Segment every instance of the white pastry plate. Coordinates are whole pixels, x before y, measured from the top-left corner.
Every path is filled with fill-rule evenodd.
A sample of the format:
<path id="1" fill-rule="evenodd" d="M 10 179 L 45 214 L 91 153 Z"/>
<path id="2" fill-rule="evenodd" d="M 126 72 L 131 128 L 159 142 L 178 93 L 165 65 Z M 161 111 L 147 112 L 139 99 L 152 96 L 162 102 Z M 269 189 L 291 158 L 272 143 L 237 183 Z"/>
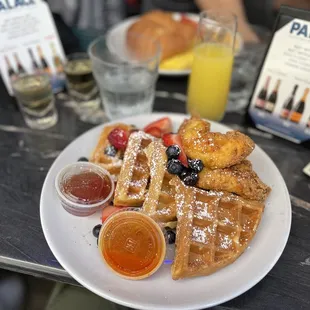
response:
<path id="1" fill-rule="evenodd" d="M 126 60 L 126 34 L 129 27 L 135 22 L 139 19 L 139 16 L 135 16 L 126 19 L 112 27 L 107 33 L 106 37 L 106 41 L 107 45 L 111 51 L 115 51 L 118 55 L 123 56 Z M 174 70 L 162 69 L 159 68 L 159 74 L 165 76 L 185 76 L 190 74 L 191 69 Z M 190 13 L 182 13 L 186 17 L 191 20 L 198 23 L 199 21 L 199 15 Z M 240 47 L 238 53 L 240 52 L 243 47 L 243 41 L 241 35 L 237 33 L 237 39 L 239 43 Z M 173 13 L 173 17 L 176 21 L 181 19 L 181 13 L 175 13 Z"/>

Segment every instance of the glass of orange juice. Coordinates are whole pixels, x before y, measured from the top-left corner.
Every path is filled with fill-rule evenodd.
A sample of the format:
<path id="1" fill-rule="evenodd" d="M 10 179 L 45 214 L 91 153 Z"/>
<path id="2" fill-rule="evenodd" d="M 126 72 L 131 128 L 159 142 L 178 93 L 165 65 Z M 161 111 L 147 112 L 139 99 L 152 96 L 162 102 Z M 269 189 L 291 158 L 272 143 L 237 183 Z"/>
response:
<path id="1" fill-rule="evenodd" d="M 227 11 L 221 10 L 208 10 L 201 13 L 198 28 L 198 42 L 194 49 L 194 59 L 190 76 L 188 88 L 187 111 L 193 115 L 216 121 L 220 121 L 224 116 L 228 98 L 233 65 L 235 40 L 237 25 L 237 19 L 235 15 Z"/>

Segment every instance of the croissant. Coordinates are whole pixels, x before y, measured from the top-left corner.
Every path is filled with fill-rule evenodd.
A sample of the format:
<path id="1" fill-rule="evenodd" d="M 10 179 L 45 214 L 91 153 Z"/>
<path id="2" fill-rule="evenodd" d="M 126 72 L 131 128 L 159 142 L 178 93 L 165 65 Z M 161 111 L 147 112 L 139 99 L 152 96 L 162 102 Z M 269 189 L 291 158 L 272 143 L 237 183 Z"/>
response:
<path id="1" fill-rule="evenodd" d="M 195 25 L 183 23 L 174 20 L 171 13 L 164 12 L 159 10 L 155 10 L 145 14 L 137 21 L 130 26 L 127 32 L 127 45 L 131 53 L 136 57 L 146 58 L 154 52 L 154 44 L 150 43 L 150 38 L 158 39 L 161 49 L 161 54 L 160 61 L 171 57 L 177 54 L 185 52 L 193 46 L 196 34 L 196 29 Z"/>

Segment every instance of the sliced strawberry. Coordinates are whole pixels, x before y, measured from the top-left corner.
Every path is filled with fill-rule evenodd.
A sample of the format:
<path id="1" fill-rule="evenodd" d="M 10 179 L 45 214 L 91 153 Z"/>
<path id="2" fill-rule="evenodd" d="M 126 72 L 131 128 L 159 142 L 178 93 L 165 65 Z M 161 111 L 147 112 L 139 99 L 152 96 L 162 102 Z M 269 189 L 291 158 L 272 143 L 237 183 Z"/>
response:
<path id="1" fill-rule="evenodd" d="M 164 134 L 168 133 L 172 131 L 172 123 L 170 118 L 169 117 L 165 117 L 155 121 L 147 125 L 144 129 L 145 132 L 147 132 L 152 129 L 155 128 L 159 129 L 160 130 L 162 134 Z"/>
<path id="2" fill-rule="evenodd" d="M 145 132 L 146 133 L 147 133 L 157 138 L 161 138 L 162 134 L 162 131 L 158 128 L 156 127 L 152 127 L 144 130 Z"/>
<path id="3" fill-rule="evenodd" d="M 105 206 L 102 212 L 102 214 L 101 219 L 103 224 L 106 221 L 109 216 L 116 212 L 121 210 L 126 207 L 110 205 L 106 207 Z"/>
<path id="4" fill-rule="evenodd" d="M 171 146 L 172 145 L 178 145 L 181 151 L 181 152 L 178 158 L 180 158 L 179 159 L 185 167 L 188 167 L 187 157 L 182 146 L 181 140 L 179 135 L 174 133 L 167 133 L 162 136 L 163 144 L 167 147 Z"/>
<path id="5" fill-rule="evenodd" d="M 120 128 L 115 128 L 109 133 L 108 138 L 109 142 L 117 149 L 121 150 L 125 150 L 127 146 L 129 136 L 129 132 Z"/>

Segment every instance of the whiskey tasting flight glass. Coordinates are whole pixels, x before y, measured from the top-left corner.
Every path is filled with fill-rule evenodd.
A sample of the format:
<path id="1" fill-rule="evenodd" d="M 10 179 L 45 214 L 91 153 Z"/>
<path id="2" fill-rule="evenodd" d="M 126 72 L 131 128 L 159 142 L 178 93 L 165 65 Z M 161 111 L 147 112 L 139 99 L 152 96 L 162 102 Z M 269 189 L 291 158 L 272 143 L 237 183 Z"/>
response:
<path id="1" fill-rule="evenodd" d="M 87 53 L 75 53 L 67 56 L 67 61 L 64 67 L 68 92 L 70 96 L 74 103 L 74 107 L 76 111 L 82 119 L 89 117 L 94 113 L 96 113 L 100 105 L 100 101 L 99 92 L 95 79 L 94 79 L 91 61 Z"/>
<path id="2" fill-rule="evenodd" d="M 17 77 L 12 84 L 14 94 L 16 98 L 20 110 L 23 115 L 25 122 L 30 128 L 42 130 L 54 126 L 58 120 L 58 114 L 55 105 L 55 101 L 50 82 L 49 76 L 45 74 L 25 74 Z"/>

